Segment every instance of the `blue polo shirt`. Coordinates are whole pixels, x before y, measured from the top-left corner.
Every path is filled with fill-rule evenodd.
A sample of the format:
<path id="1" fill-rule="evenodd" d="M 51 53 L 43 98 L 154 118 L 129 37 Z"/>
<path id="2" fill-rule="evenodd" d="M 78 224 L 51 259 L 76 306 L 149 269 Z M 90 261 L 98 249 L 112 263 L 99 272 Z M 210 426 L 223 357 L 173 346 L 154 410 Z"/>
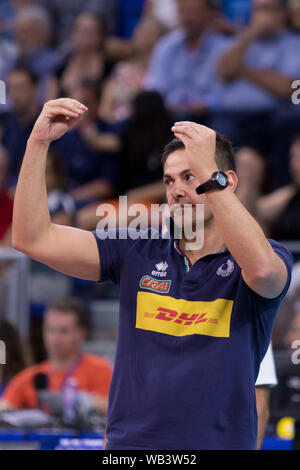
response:
<path id="1" fill-rule="evenodd" d="M 222 94 L 222 82 L 217 76 L 216 69 L 217 63 L 220 57 L 225 51 L 227 47 L 228 41 L 224 36 L 208 31 L 202 34 L 194 51 L 190 51 L 187 45 L 186 33 L 180 29 L 167 34 L 157 44 L 152 55 L 144 86 L 148 90 L 154 90 L 159 92 L 163 97 L 168 106 L 175 107 L 184 107 L 202 103 L 213 109 L 217 107 Z"/>
<path id="2" fill-rule="evenodd" d="M 270 240 L 271 245 L 287 266 L 288 280 L 282 294 L 275 299 L 270 300 L 257 295 L 243 281 L 240 268 L 228 250 L 204 256 L 192 265 L 179 249 L 175 239 L 150 238 L 150 229 L 142 234 L 148 238 L 134 240 L 127 236 L 127 231 L 120 230 L 116 239 L 99 239 L 100 232 L 94 232 L 98 245 L 101 263 L 101 282 L 109 279 L 120 285 L 120 313 L 116 355 L 110 390 L 107 428 L 108 450 L 139 449 L 179 450 L 184 449 L 256 449 L 257 421 L 255 394 L 255 384 L 261 362 L 270 342 L 274 319 L 280 303 L 288 290 L 292 266 L 292 255 L 277 242 Z"/>

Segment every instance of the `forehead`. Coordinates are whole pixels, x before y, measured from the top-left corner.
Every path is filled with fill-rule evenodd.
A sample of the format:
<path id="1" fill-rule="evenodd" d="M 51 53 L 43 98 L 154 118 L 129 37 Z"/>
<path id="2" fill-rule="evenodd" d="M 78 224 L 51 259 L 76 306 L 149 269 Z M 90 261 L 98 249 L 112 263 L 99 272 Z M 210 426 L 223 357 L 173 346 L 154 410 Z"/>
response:
<path id="1" fill-rule="evenodd" d="M 164 166 L 164 175 L 169 174 L 167 175 L 171 175 L 179 173 L 185 170 L 189 169 L 189 164 L 186 151 L 183 149 L 179 150 L 177 150 L 173 152 L 168 156 Z"/>
<path id="2" fill-rule="evenodd" d="M 47 324 L 52 323 L 56 325 L 56 326 L 61 325 L 74 325 L 76 322 L 76 318 L 73 312 L 69 311 L 58 311 L 54 309 L 49 309 L 46 313 L 45 317 L 45 321 Z"/>
<path id="3" fill-rule="evenodd" d="M 22 83 L 28 85 L 32 85 L 30 77 L 26 72 L 19 71 L 15 71 L 8 75 L 7 79 L 8 85 L 16 84 L 18 83 Z"/>

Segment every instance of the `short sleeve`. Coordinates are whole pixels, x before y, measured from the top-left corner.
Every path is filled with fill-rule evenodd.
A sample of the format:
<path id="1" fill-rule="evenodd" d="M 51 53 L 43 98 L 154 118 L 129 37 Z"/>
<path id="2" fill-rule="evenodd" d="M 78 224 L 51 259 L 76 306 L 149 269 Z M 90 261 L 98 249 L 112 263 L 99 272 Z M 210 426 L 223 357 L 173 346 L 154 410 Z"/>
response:
<path id="1" fill-rule="evenodd" d="M 282 292 L 276 299 L 272 299 L 272 300 L 276 300 L 277 299 L 280 301 L 284 298 L 287 293 L 288 290 L 291 282 L 291 277 L 294 259 L 290 251 L 278 242 L 273 240 L 268 240 L 276 254 L 282 259 L 286 266 L 287 270 L 287 274 L 288 274 L 286 283 L 284 288 Z"/>
<path id="2" fill-rule="evenodd" d="M 120 274 L 121 268 L 125 254 L 128 252 L 129 244 L 128 229 L 111 229 L 109 230 L 96 230 L 92 232 L 95 237 L 97 244 L 99 253 L 101 270 L 101 276 L 98 282 L 102 282 L 110 280 L 119 285 L 120 283 Z"/>

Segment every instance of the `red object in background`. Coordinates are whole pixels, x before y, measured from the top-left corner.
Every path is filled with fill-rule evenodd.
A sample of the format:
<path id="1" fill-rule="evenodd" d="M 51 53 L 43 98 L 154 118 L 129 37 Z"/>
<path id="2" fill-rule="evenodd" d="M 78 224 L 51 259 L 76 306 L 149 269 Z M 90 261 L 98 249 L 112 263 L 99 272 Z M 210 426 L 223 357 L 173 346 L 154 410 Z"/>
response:
<path id="1" fill-rule="evenodd" d="M 13 199 L 9 196 L 7 191 L 5 190 L 0 193 L 0 242 L 4 237 L 12 222 L 13 208 Z"/>

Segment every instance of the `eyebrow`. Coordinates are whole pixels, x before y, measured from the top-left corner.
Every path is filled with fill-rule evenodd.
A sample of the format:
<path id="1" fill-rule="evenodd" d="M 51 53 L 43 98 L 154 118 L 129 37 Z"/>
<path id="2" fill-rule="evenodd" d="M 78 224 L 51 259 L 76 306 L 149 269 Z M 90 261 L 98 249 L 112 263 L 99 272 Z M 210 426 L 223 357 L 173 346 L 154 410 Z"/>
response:
<path id="1" fill-rule="evenodd" d="M 185 169 L 187 170 L 183 170 L 179 175 L 179 176 L 183 176 L 187 173 L 191 172 L 191 169 Z M 172 178 L 172 176 L 166 173 L 163 176 L 163 178 Z"/>

